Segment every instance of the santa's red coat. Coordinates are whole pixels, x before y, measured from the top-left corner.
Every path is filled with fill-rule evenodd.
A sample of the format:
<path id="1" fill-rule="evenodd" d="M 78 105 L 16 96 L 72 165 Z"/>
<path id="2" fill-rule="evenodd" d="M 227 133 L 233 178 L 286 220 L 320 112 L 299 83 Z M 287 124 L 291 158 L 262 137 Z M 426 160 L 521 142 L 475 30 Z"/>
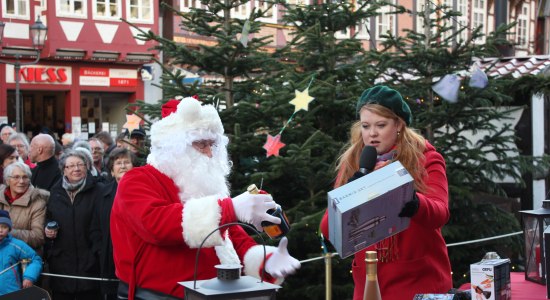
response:
<path id="1" fill-rule="evenodd" d="M 111 232 L 114 250 L 114 259 L 117 277 L 130 285 L 153 290 L 183 298 L 183 287 L 177 282 L 193 280 L 197 248 L 207 234 L 220 225 L 237 221 L 230 198 L 218 199 L 211 197 L 189 200 L 183 205 L 178 195 L 179 190 L 171 179 L 150 165 L 133 169 L 125 174 L 118 187 L 111 214 Z M 263 248 L 255 243 L 240 226 L 232 226 L 228 228 L 230 238 L 247 275 L 257 276 L 263 263 Z M 196 270 L 198 280 L 208 279 L 216 277 L 215 265 L 221 263 L 213 247 L 221 240 L 221 232 L 217 232 L 205 245 L 209 248 L 202 248 Z"/>
<path id="2" fill-rule="evenodd" d="M 398 256 L 393 262 L 378 262 L 378 277 L 382 300 L 400 300 L 413 299 L 415 294 L 424 293 L 447 293 L 452 287 L 451 269 L 446 246 L 440 230 L 447 222 L 450 216 L 448 206 L 448 187 L 445 169 L 445 161 L 432 145 L 426 142 L 425 165 L 427 172 L 426 184 L 430 190 L 424 193 L 417 193 L 420 202 L 418 212 L 412 217 L 409 228 L 396 235 Z M 366 275 L 365 250 L 375 250 L 375 245 L 356 253 L 353 261 L 352 272 L 355 285 L 353 300 L 359 300 L 363 299 Z M 328 216 L 326 212 L 321 223 L 321 230 L 328 239 Z"/>

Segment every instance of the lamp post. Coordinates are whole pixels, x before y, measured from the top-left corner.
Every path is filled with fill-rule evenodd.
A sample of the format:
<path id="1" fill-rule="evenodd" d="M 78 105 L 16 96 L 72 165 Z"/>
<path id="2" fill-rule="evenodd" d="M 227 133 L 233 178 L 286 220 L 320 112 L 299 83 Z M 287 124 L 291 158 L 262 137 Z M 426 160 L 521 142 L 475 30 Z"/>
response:
<path id="1" fill-rule="evenodd" d="M 19 132 L 23 130 L 21 119 L 20 87 L 20 72 L 21 66 L 37 64 L 40 59 L 40 53 L 44 45 L 47 34 L 47 28 L 41 21 L 38 15 L 36 22 L 29 26 L 31 38 L 32 38 L 33 49 L 36 53 L 36 58 L 32 61 L 22 62 L 21 59 L 24 54 L 18 53 L 14 54 L 15 61 L 0 60 L 0 63 L 9 64 L 14 66 L 15 78 L 16 119 L 16 127 Z M 0 46 L 2 45 L 4 34 L 5 23 L 0 20 Z"/>

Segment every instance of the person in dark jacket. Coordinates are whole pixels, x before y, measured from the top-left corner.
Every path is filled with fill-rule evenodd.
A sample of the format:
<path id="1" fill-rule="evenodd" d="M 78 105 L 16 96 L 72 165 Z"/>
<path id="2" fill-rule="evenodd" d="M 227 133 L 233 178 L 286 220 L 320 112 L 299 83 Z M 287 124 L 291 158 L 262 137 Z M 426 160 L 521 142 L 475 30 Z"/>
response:
<path id="1" fill-rule="evenodd" d="M 116 148 L 111 153 L 108 159 L 108 163 L 107 167 L 111 175 L 113 180 L 108 183 L 103 191 L 103 196 L 98 203 L 96 212 L 99 220 L 102 238 L 100 252 L 100 264 L 101 278 L 108 279 L 116 279 L 114 262 L 113 257 L 113 249 L 110 231 L 110 218 L 113 202 L 117 191 L 118 183 L 126 172 L 132 169 L 137 163 L 137 158 L 131 151 L 125 148 Z M 102 299 L 111 300 L 116 300 L 117 296 L 118 280 L 111 280 L 109 281 L 101 282 L 101 290 L 103 295 Z"/>
<path id="2" fill-rule="evenodd" d="M 85 156 L 80 151 L 68 150 L 60 159 L 59 167 L 63 173 L 62 179 L 53 186 L 47 206 L 46 216 L 47 222 L 56 221 L 59 226 L 59 230 L 44 229 L 47 240 L 45 250 L 50 272 L 56 274 L 90 277 L 99 277 L 99 266 L 98 259 L 101 236 L 98 220 L 95 216 L 96 203 L 102 196 L 104 186 L 93 179 L 89 171 Z M 99 285 L 97 281 L 56 277 L 51 277 L 50 283 L 53 299 L 60 300 L 95 300 L 100 299 Z"/>
<path id="3" fill-rule="evenodd" d="M 19 160 L 19 155 L 17 151 L 16 152 L 16 148 L 8 144 L 0 144 L 0 178 L 3 178 L 3 173 L 5 168 L 9 165 Z"/>
<path id="4" fill-rule="evenodd" d="M 32 162 L 37 163 L 37 166 L 32 171 L 32 175 L 31 182 L 34 187 L 43 189 L 50 191 L 54 185 L 62 178 L 61 173 L 59 169 L 58 162 L 55 156 L 55 141 L 49 134 L 39 134 L 31 140 L 29 152 L 29 156 Z"/>

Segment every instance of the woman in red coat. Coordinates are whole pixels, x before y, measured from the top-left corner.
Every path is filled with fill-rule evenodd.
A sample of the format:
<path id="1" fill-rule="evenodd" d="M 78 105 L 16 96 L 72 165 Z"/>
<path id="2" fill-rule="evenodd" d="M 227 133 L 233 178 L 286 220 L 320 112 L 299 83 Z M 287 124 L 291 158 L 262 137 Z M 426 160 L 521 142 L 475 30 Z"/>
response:
<path id="1" fill-rule="evenodd" d="M 415 180 L 414 186 L 416 193 L 412 200 L 405 204 L 399 216 L 411 218 L 410 226 L 405 230 L 356 253 L 353 263 L 352 272 L 355 285 L 353 300 L 363 299 L 366 275 L 365 250 L 376 250 L 378 254 L 378 278 L 383 300 L 412 300 L 415 294 L 430 293 L 447 293 L 452 287 L 451 269 L 445 242 L 440 229 L 449 221 L 448 190 L 444 159 L 431 144 L 409 127 L 412 119 L 412 115 L 409 107 L 398 92 L 385 86 L 376 86 L 364 91 L 357 104 L 357 112 L 360 120 L 352 126 L 349 145 L 339 159 L 338 166 L 338 175 L 334 186 L 339 187 L 362 176 L 359 171 L 359 159 L 364 146 L 375 146 L 378 156 L 375 169 L 381 168 L 392 161 L 399 160 Z M 320 225 L 324 236 L 328 238 L 328 217 L 326 212 Z"/>

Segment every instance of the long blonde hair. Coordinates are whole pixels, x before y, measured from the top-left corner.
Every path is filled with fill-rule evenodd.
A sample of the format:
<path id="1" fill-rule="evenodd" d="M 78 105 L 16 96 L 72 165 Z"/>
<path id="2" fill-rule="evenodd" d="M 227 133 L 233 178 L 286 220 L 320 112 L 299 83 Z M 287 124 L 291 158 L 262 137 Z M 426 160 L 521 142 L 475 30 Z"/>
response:
<path id="1" fill-rule="evenodd" d="M 375 104 L 368 104 L 362 107 L 360 111 L 367 110 L 383 117 L 393 119 L 398 125 L 401 124 L 402 129 L 398 135 L 396 143 L 396 157 L 412 176 L 415 181 L 415 189 L 421 192 L 427 189 L 424 179 L 426 172 L 424 165 L 425 158 L 423 153 L 426 149 L 425 140 L 422 136 L 407 126 L 403 119 L 399 118 L 393 111 L 381 105 Z M 350 177 L 359 169 L 359 161 L 361 153 L 364 147 L 361 131 L 361 122 L 357 121 L 352 126 L 350 132 L 350 140 L 345 146 L 336 166 L 337 176 L 335 186 L 338 187 L 345 184 Z"/>

